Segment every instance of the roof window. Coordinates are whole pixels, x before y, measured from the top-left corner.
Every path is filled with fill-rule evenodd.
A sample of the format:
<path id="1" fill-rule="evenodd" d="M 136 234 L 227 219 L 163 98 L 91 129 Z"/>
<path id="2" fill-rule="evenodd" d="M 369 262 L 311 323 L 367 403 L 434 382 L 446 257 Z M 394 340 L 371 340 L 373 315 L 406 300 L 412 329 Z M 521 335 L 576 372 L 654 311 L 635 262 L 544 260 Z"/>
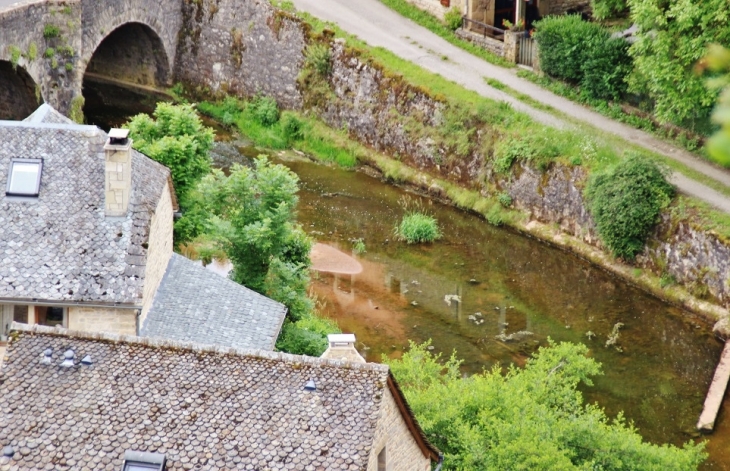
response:
<path id="1" fill-rule="evenodd" d="M 156 453 L 133 451 L 129 450 L 124 453 L 124 462 L 122 467 L 122 471 L 163 471 L 165 468 L 165 464 L 166 458 L 164 454 Z"/>
<path id="2" fill-rule="evenodd" d="M 11 196 L 38 196 L 39 194 L 42 166 L 42 159 L 13 159 L 10 164 L 6 195 Z"/>

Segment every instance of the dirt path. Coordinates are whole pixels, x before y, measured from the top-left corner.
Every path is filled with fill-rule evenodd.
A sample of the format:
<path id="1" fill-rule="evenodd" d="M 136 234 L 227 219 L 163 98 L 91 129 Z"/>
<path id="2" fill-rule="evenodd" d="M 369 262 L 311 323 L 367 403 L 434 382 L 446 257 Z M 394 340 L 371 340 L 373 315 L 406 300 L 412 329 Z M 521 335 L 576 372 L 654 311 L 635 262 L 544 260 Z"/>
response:
<path id="1" fill-rule="evenodd" d="M 432 72 L 436 73 L 486 97 L 510 103 L 514 109 L 528 113 L 536 121 L 558 128 L 570 128 L 570 124 L 551 114 L 531 107 L 511 96 L 486 84 L 484 77 L 496 79 L 542 103 L 549 105 L 571 117 L 590 124 L 603 131 L 620 137 L 632 143 L 680 162 L 705 175 L 725 185 L 730 186 L 730 172 L 712 165 L 682 149 L 660 140 L 647 133 L 623 124 L 592 111 L 578 104 L 550 92 L 524 79 L 517 77 L 515 69 L 507 69 L 488 63 L 449 43 L 431 32 L 394 12 L 377 0 L 292 0 L 296 7 L 324 20 L 336 23 L 344 30 L 357 36 L 372 46 L 379 46 L 389 50 L 400 57 L 415 63 Z M 730 198 L 706 186 L 683 175 L 675 173 L 671 180 L 683 193 L 697 197 L 730 214 Z"/>

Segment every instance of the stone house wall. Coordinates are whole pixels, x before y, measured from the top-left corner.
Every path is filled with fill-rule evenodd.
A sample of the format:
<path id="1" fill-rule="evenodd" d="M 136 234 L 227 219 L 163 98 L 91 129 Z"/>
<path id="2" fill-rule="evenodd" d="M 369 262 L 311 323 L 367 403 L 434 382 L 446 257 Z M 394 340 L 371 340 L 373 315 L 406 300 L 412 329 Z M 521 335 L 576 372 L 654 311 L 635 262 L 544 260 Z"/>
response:
<path id="1" fill-rule="evenodd" d="M 462 39 L 469 41 L 500 57 L 505 56 L 505 43 L 499 40 L 461 28 L 456 30 L 455 34 Z"/>
<path id="2" fill-rule="evenodd" d="M 368 463 L 367 471 L 378 471 L 378 456 L 382 449 L 386 447 L 386 471 L 427 471 L 431 469 L 431 460 L 424 455 L 406 424 L 391 392 L 386 385 L 384 389 L 384 396 L 381 402 L 381 409 L 372 449 Z"/>
<path id="3" fill-rule="evenodd" d="M 136 325 L 137 309 L 120 309 L 97 307 L 89 307 L 73 306 L 68 308 L 68 329 L 87 332 L 108 332 L 117 334 L 136 335 Z"/>
<path id="4" fill-rule="evenodd" d="M 174 220 L 172 199 L 168 181 L 164 187 L 154 214 L 151 219 L 148 242 L 148 249 L 145 270 L 145 278 L 143 290 L 143 304 L 140 321 L 141 326 L 150 309 L 156 292 L 159 286 L 173 252 L 173 228 Z"/>

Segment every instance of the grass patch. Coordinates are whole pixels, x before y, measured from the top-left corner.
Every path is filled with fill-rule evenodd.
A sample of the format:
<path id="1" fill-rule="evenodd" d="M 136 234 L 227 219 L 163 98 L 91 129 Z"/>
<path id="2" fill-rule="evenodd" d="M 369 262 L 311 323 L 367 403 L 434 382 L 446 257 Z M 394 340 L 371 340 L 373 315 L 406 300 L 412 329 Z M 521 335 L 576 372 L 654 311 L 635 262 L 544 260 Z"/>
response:
<path id="1" fill-rule="evenodd" d="M 424 243 L 430 243 L 442 237 L 441 233 L 436 220 L 433 216 L 418 212 L 412 212 L 405 215 L 399 225 L 394 228 L 394 234 L 396 238 L 409 244 Z"/>

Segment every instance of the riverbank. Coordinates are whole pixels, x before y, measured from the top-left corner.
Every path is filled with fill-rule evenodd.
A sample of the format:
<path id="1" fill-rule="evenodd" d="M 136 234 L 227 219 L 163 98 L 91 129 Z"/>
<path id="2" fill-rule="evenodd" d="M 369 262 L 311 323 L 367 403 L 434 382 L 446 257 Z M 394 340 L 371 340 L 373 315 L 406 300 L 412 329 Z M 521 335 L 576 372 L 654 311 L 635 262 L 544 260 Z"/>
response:
<path id="1" fill-rule="evenodd" d="M 599 248 L 569 233 L 559 224 L 540 221 L 531 217 L 530 212 L 513 206 L 505 208 L 497 196 L 486 196 L 478 191 L 460 186 L 450 181 L 411 167 L 399 161 L 350 139 L 346 132 L 329 128 L 318 119 L 298 112 L 286 111 L 287 115 L 296 117 L 302 124 L 304 137 L 289 144 L 280 135 L 284 130 L 259 125 L 243 113 L 245 102 L 234 103 L 229 100 L 228 104 L 202 103 L 199 107 L 202 112 L 220 120 L 228 113 L 228 124 L 254 143 L 262 147 L 277 150 L 290 148 L 318 162 L 362 171 L 390 183 L 405 187 L 412 191 L 477 215 L 494 225 L 510 227 L 520 233 L 571 253 L 661 300 L 703 316 L 709 329 L 715 321 L 727 315 L 724 307 L 696 297 L 686 288 L 677 284 L 665 286 L 661 276 L 648 269 L 630 265 L 614 258 Z"/>

